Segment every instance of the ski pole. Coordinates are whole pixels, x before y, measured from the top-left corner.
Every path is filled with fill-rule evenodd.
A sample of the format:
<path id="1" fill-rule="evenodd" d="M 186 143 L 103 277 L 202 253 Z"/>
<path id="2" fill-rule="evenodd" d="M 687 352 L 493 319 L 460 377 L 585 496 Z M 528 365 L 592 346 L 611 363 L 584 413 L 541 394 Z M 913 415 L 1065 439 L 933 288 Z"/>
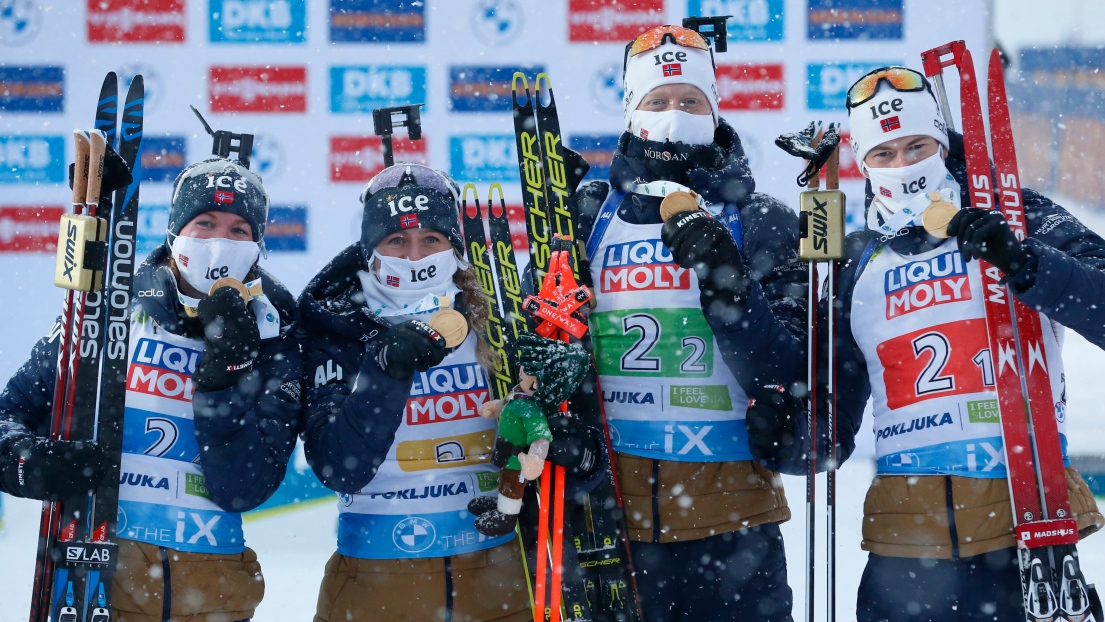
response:
<path id="1" fill-rule="evenodd" d="M 789 153 L 807 160 L 807 167 L 799 178 L 799 185 L 810 189 L 800 193 L 799 244 L 799 258 L 810 264 L 808 279 L 808 342 L 807 381 L 809 405 L 807 428 L 810 443 L 807 460 L 806 577 L 806 621 L 811 622 L 815 619 L 816 543 L 816 488 L 818 429 L 817 425 L 819 364 L 818 341 L 818 263 L 827 261 L 826 289 L 828 342 L 826 352 L 826 398 L 822 404 L 826 409 L 826 437 L 829 441 L 826 480 L 826 603 L 827 619 L 832 622 L 836 619 L 835 495 L 836 443 L 836 391 L 834 302 L 838 268 L 837 261 L 843 257 L 845 196 L 839 189 L 839 127 L 834 123 L 824 130 L 819 122 L 813 122 L 802 132 L 780 136 L 775 143 Z M 824 165 L 826 176 L 826 189 L 820 189 L 820 173 Z"/>

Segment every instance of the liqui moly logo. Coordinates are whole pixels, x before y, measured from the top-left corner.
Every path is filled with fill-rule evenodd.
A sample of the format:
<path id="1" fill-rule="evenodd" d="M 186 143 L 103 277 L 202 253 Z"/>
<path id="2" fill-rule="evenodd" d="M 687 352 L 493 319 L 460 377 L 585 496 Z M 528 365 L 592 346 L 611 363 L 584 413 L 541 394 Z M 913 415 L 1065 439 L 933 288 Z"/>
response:
<path id="1" fill-rule="evenodd" d="M 378 136 L 331 136 L 330 141 L 330 181 L 335 182 L 366 182 L 384 169 L 384 161 L 382 147 L 382 138 Z M 413 140 L 403 137 L 395 137 L 393 141 L 393 153 L 395 161 L 427 164 L 426 139 L 424 135 L 421 140 Z"/>
<path id="2" fill-rule="evenodd" d="M 88 0 L 86 13 L 88 41 L 94 43 L 140 42 L 144 43 L 159 42 L 183 42 L 185 38 L 185 0 Z"/>
<path id="3" fill-rule="evenodd" d="M 605 250 L 600 277 L 600 292 L 642 291 L 659 290 L 689 290 L 691 283 L 690 272 L 674 263 L 670 250 L 659 239 L 652 239 L 611 245 Z"/>
<path id="4" fill-rule="evenodd" d="M 717 66 L 717 86 L 720 99 L 719 106 L 721 110 L 770 110 L 783 109 L 785 88 L 784 77 L 784 67 L 780 62 L 770 64 L 748 64 L 732 66 Z"/>
<path id="5" fill-rule="evenodd" d="M 884 286 L 886 297 L 886 317 L 889 319 L 933 306 L 972 299 L 965 261 L 957 250 L 925 260 L 913 262 L 893 268 L 885 273 Z"/>
<path id="6" fill-rule="evenodd" d="M 489 392 L 485 376 L 476 363 L 436 367 L 416 375 L 406 410 L 407 425 L 419 425 L 474 418 L 478 416 L 478 408 L 489 399 Z"/>
<path id="7" fill-rule="evenodd" d="M 284 66 L 228 67 L 214 66 L 209 69 L 209 93 L 212 112 L 305 112 L 307 99 L 306 68 L 302 66 Z"/>
<path id="8" fill-rule="evenodd" d="M 191 402 L 194 391 L 191 378 L 194 373 L 200 354 L 200 350 L 171 345 L 160 341 L 144 338 L 139 340 L 132 356 L 127 381 L 127 390 L 153 396 Z"/>
<path id="9" fill-rule="evenodd" d="M 574 42 L 604 42 L 613 41 L 622 42 L 631 40 L 649 28 L 664 23 L 664 11 L 663 0 L 640 0 L 630 3 L 618 0 L 570 0 L 568 13 L 569 41 Z"/>

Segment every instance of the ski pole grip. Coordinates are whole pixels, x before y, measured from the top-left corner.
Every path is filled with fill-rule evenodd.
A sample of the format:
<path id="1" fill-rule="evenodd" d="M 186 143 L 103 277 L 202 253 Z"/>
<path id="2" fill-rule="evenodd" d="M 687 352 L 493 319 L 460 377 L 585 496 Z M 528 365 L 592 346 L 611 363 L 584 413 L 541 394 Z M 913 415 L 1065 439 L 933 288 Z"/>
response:
<path id="1" fill-rule="evenodd" d="M 89 171 L 90 142 L 88 132 L 81 130 L 74 130 L 74 142 L 75 152 L 73 176 L 72 199 L 73 206 L 83 206 L 85 202 Z"/>
<path id="2" fill-rule="evenodd" d="M 98 205 L 100 200 L 101 188 L 103 173 L 104 159 L 106 152 L 106 137 L 103 131 L 95 130 L 90 133 L 89 164 L 85 203 L 89 205 Z"/>
<path id="3" fill-rule="evenodd" d="M 957 69 L 961 67 L 963 53 L 966 49 L 964 40 L 957 40 L 921 53 L 924 71 L 927 77 L 933 77 L 943 73 L 943 68 L 952 65 L 956 65 Z M 946 60 L 942 59 L 950 53 L 952 59 Z"/>

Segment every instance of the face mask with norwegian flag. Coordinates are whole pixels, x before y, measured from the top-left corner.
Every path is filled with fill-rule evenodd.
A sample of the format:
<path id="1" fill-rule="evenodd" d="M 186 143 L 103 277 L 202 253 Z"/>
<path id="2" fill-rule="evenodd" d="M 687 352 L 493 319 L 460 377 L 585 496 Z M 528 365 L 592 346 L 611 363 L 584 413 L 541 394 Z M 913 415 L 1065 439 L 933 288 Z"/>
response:
<path id="1" fill-rule="evenodd" d="M 884 216 L 888 216 L 899 211 L 912 200 L 919 195 L 943 188 L 951 178 L 946 169 L 943 154 L 939 150 L 936 154 L 926 159 L 904 167 L 890 168 L 866 168 L 875 200 Z"/>
<path id="2" fill-rule="evenodd" d="M 382 286 L 389 290 L 401 290 L 419 292 L 437 292 L 444 286 L 452 282 L 453 277 L 458 268 L 458 263 L 452 248 L 448 250 L 432 254 L 415 261 L 406 258 L 386 256 L 374 251 L 372 257 L 373 272 Z"/>
<path id="3" fill-rule="evenodd" d="M 233 278 L 243 282 L 259 257 L 260 249 L 258 243 L 251 241 L 239 241 L 222 238 L 203 239 L 179 235 L 174 238 L 170 249 L 173 259 L 182 278 L 190 285 L 202 294 L 207 295 L 215 282 L 222 278 Z"/>

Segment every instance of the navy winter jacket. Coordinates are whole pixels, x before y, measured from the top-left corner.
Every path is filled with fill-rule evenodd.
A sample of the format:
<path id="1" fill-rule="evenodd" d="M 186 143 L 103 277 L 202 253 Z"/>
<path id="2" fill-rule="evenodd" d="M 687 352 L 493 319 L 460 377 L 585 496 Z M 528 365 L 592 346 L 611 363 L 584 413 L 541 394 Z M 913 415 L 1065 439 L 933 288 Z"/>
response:
<path id="1" fill-rule="evenodd" d="M 281 336 L 263 341 L 253 371 L 235 386 L 211 393 L 196 389 L 192 399 L 200 462 L 212 500 L 227 511 L 243 512 L 259 506 L 276 491 L 283 479 L 296 440 L 300 419 L 300 358 L 292 327 L 296 318 L 295 301 L 286 288 L 265 271 L 257 268 L 266 295 L 280 313 Z M 56 376 L 60 328 L 60 317 L 48 336 L 36 343 L 29 359 L 8 382 L 0 397 L 0 455 L 16 440 L 29 436 L 48 437 Z M 134 291 L 154 291 L 159 295 L 138 298 L 134 309 L 147 313 L 161 329 L 177 335 L 202 339 L 202 325 L 182 318 L 175 280 L 166 264 L 168 252 L 162 247 L 153 252 L 135 275 Z"/>
<path id="2" fill-rule="evenodd" d="M 384 373 L 374 356 L 376 339 L 390 328 L 390 324 L 370 311 L 366 305 L 357 271 L 367 270 L 359 241 L 339 253 L 308 285 L 299 300 L 301 323 L 297 335 L 303 348 L 306 418 L 303 435 L 308 463 L 326 486 L 340 493 L 356 493 L 370 482 L 385 458 L 401 422 L 414 379 L 399 383 Z M 373 356 L 365 355 L 371 349 Z"/>
<path id="3" fill-rule="evenodd" d="M 806 380 L 807 303 L 806 296 L 808 266 L 798 259 L 798 220 L 795 212 L 779 200 L 755 191 L 755 184 L 738 135 L 728 123 L 721 119 L 715 135 L 714 162 L 705 162 L 670 180 L 688 186 L 710 203 L 736 205 L 740 219 L 729 228 L 738 231 L 742 260 L 751 272 L 751 286 L 743 309 L 734 313 L 732 306 L 703 304 L 703 313 L 714 334 L 724 361 L 744 391 L 750 395 L 760 394 L 764 385 L 777 384 L 789 387 Z M 640 147 L 643 142 L 625 132 L 621 138 L 611 166 L 611 185 L 617 189 L 626 189 L 636 184 L 657 180 L 645 160 L 649 151 Z M 608 194 L 604 183 L 593 182 L 579 190 L 580 234 L 588 240 L 600 206 Z M 652 224 L 661 222 L 658 202 L 632 201 L 628 193 L 618 207 L 618 216 L 630 223 Z M 785 466 L 774 456 L 753 446 L 753 456 L 767 467 L 779 470 Z"/>
<path id="4" fill-rule="evenodd" d="M 1025 241 L 1032 258 L 1011 278 L 1010 285 L 1014 295 L 1029 307 L 1046 314 L 1049 318 L 1078 333 L 1099 347 L 1105 347 L 1105 239 L 1087 228 L 1062 207 L 1033 190 L 1023 189 L 1028 237 Z M 840 274 L 837 309 L 838 405 L 839 419 L 838 440 L 842 449 L 841 462 L 851 453 L 871 389 L 865 358 L 856 343 L 851 326 L 852 294 L 864 249 L 878 243 L 879 235 L 869 229 L 847 235 L 846 254 Z M 954 239 L 944 240 L 931 237 L 920 227 L 911 227 L 905 234 L 888 241 L 889 248 L 903 255 L 913 255 L 928 251 L 942 244 L 956 244 Z M 945 164 L 961 187 L 962 196 L 969 197 L 962 136 L 951 132 L 949 156 Z M 828 312 L 827 300 L 820 303 L 819 337 L 826 346 L 828 332 L 823 324 Z M 871 209 L 872 193 L 868 183 L 867 192 L 867 209 Z M 823 354 L 828 349 L 823 345 L 819 349 Z"/>

